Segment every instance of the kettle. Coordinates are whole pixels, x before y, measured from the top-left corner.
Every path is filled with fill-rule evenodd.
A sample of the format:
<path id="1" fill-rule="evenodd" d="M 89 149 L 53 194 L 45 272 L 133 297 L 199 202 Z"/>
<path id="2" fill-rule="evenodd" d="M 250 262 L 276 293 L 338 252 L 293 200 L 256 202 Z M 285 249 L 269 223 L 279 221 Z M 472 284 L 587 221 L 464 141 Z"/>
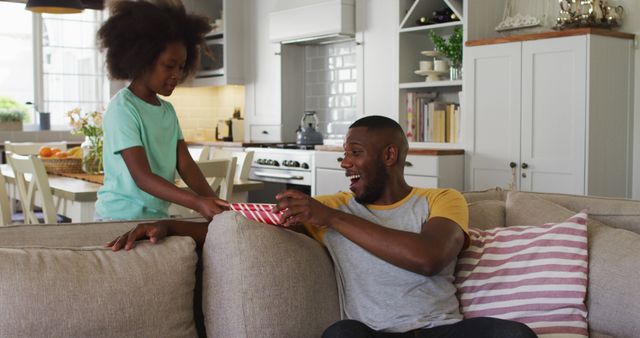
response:
<path id="1" fill-rule="evenodd" d="M 317 131 L 318 119 L 315 111 L 305 111 L 303 115 L 301 120 L 300 125 L 297 130 L 297 138 L 296 143 L 299 145 L 323 145 L 323 137 L 321 133 Z"/>

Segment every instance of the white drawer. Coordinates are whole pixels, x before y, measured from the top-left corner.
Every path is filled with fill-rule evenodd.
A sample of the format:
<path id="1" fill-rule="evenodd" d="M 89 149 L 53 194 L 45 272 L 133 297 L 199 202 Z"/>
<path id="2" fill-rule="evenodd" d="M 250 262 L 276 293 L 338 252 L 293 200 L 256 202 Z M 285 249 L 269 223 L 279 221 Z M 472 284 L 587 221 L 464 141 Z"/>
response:
<path id="1" fill-rule="evenodd" d="M 406 160 L 405 169 L 405 175 L 437 176 L 438 176 L 438 166 L 439 156 L 412 155 L 408 155 Z"/>
<path id="2" fill-rule="evenodd" d="M 250 130 L 250 140 L 253 141 L 281 142 L 281 125 L 251 125 Z"/>
<path id="3" fill-rule="evenodd" d="M 342 170 L 341 166 L 341 162 L 344 156 L 343 152 L 325 151 L 315 151 L 315 166 L 318 168 L 339 169 Z"/>

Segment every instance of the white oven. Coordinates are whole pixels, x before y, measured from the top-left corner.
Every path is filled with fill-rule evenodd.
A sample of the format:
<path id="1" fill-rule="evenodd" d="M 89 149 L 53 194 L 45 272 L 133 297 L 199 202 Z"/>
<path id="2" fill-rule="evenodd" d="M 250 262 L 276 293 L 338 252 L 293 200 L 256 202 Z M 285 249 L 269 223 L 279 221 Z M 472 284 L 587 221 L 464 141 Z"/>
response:
<path id="1" fill-rule="evenodd" d="M 302 191 L 312 196 L 315 195 L 314 179 L 313 175 L 314 171 L 314 150 L 269 148 L 247 148 L 246 151 L 254 151 L 254 155 L 249 174 L 249 179 L 254 180 L 261 181 L 265 183 L 264 189 L 257 191 L 250 191 L 248 196 L 249 202 L 271 203 L 275 202 L 275 195 L 279 192 L 289 189 L 294 189 Z"/>

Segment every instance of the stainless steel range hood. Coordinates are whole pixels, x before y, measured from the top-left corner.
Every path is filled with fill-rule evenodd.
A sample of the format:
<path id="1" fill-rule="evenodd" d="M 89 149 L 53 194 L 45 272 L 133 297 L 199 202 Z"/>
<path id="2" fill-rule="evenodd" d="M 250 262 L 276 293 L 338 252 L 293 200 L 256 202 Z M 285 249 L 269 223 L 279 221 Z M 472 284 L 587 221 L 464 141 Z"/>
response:
<path id="1" fill-rule="evenodd" d="M 355 0 L 280 0 L 275 11 L 269 14 L 269 36 L 271 41 L 285 44 L 289 43 L 308 44 L 324 44 L 352 40 L 355 35 Z"/>

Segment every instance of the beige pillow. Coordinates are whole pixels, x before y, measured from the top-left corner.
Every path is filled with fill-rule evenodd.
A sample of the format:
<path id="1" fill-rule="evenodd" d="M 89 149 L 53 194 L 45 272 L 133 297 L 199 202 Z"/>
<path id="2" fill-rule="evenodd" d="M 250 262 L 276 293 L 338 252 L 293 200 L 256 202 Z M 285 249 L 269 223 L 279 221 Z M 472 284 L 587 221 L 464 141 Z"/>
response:
<path id="1" fill-rule="evenodd" d="M 505 227 L 505 202 L 497 200 L 478 200 L 480 201 L 473 202 L 468 205 L 469 213 L 469 227 L 485 230 L 497 227 Z"/>
<path id="2" fill-rule="evenodd" d="M 203 263 L 203 307 L 207 337 L 241 338 L 246 337 L 320 337 L 325 328 L 341 318 L 335 277 L 330 258 L 321 245 L 309 237 L 281 228 L 252 221 L 237 213 L 229 211 L 216 216 L 210 225 L 202 255 Z"/>
<path id="3" fill-rule="evenodd" d="M 192 308 L 196 261 L 195 246 L 192 239 L 184 237 L 172 237 L 157 245 L 141 242 L 134 250 L 117 252 L 101 247 L 59 248 L 44 247 L 0 248 L 0 336 L 7 337 L 196 337 Z"/>
<path id="4" fill-rule="evenodd" d="M 637 320 L 640 313 L 640 289 L 638 282 L 640 278 L 640 235 L 626 230 L 612 228 L 600 222 L 590 219 L 587 223 L 588 230 L 589 276 L 587 302 L 589 325 L 591 330 L 616 337 L 640 337 L 640 321 Z M 507 197 L 506 206 L 506 225 L 527 224 L 533 225 L 560 221 L 571 216 L 574 212 L 559 205 L 528 193 L 510 192 Z"/>

